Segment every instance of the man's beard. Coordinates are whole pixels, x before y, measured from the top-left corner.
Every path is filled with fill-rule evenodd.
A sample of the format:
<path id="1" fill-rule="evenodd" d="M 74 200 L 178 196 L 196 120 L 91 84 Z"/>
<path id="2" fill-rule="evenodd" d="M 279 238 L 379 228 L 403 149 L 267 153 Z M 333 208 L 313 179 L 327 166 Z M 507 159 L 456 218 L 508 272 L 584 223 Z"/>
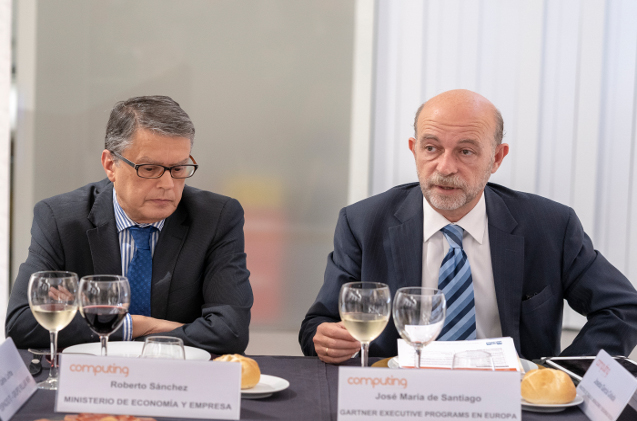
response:
<path id="1" fill-rule="evenodd" d="M 474 200 L 484 189 L 490 177 L 493 159 L 481 178 L 471 185 L 456 174 L 448 176 L 444 176 L 435 171 L 428 179 L 423 180 L 419 173 L 418 175 L 422 192 L 427 201 L 436 209 L 450 211 L 458 209 Z M 433 190 L 437 186 L 452 187 L 456 189 L 453 193 L 448 195 L 440 194 Z"/>

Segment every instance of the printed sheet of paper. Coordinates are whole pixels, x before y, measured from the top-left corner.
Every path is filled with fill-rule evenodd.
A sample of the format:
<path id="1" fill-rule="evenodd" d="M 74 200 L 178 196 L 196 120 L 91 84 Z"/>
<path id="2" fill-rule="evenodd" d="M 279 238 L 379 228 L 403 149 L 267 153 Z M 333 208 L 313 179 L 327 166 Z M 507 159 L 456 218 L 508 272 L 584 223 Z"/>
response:
<path id="1" fill-rule="evenodd" d="M 494 366 L 497 371 L 519 371 L 519 365 L 517 353 L 512 338 L 508 337 L 503 338 L 457 341 L 435 341 L 424 347 L 421 356 L 421 368 L 451 369 L 454 353 L 472 350 L 477 350 L 489 352 L 493 358 Z M 402 339 L 398 339 L 398 362 L 401 367 L 410 368 L 414 368 L 415 356 L 414 348 Z M 477 370 L 482 367 L 476 367 Z"/>

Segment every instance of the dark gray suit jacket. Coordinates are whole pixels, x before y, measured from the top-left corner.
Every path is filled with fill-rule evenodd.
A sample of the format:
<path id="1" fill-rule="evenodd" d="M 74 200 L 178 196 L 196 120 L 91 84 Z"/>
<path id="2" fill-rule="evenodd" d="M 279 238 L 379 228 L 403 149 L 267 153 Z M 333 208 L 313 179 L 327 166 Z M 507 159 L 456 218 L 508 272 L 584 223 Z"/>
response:
<path id="1" fill-rule="evenodd" d="M 237 200 L 186 186 L 179 204 L 174 213 L 166 219 L 154 252 L 151 291 L 151 317 L 186 323 L 168 334 L 183 339 L 185 344 L 201 348 L 216 354 L 244 352 L 248 342 L 248 330 L 253 299 L 244 251 L 243 210 Z M 35 205 L 31 244 L 26 262 L 20 266 L 19 273 L 11 293 L 6 320 L 6 334 L 11 337 L 19 348 L 35 347 L 46 348 L 49 342 L 49 333 L 37 324 L 28 306 L 27 289 L 30 273 L 42 270 L 67 270 L 77 273 L 79 277 L 91 274 L 121 274 L 121 258 L 112 199 L 113 186 L 108 179 L 82 187 L 77 190 L 41 201 Z M 98 340 L 97 336 L 91 332 L 78 312 L 72 323 L 58 334 L 60 347 Z M 121 340 L 121 329 L 111 337 Z"/>
<path id="2" fill-rule="evenodd" d="M 588 321 L 571 346 L 564 350 L 563 355 L 595 355 L 602 348 L 612 355 L 628 355 L 637 343 L 637 293 L 629 281 L 595 249 L 572 209 L 539 196 L 514 191 L 490 182 L 485 189 L 485 195 L 494 282 L 503 335 L 512 337 L 519 355 L 529 359 L 559 355 L 563 302 L 565 298 L 572 308 L 587 317 Z M 399 287 L 420 286 L 422 281 L 423 197 L 418 182 L 400 186 L 347 207 L 341 210 L 334 238 L 334 250 L 329 256 L 323 285 L 315 302 L 309 310 L 301 326 L 299 340 L 305 355 L 316 355 L 312 340 L 319 323 L 340 321 L 337 306 L 339 289 L 343 283 L 358 281 L 382 282 L 389 284 L 393 297 Z M 391 319 L 386 329 L 370 346 L 370 355 L 385 357 L 397 355 L 397 331 Z"/>

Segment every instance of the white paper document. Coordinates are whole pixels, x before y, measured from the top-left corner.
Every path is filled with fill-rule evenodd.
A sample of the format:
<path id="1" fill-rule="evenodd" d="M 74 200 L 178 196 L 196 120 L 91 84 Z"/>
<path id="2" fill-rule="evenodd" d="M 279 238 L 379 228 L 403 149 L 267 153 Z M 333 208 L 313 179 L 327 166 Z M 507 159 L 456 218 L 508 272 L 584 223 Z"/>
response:
<path id="1" fill-rule="evenodd" d="M 519 371 L 520 367 L 516 350 L 512 338 L 508 337 L 498 338 L 458 341 L 435 341 L 424 347 L 421 356 L 421 368 L 451 369 L 454 354 L 459 352 L 475 350 L 485 351 L 490 353 L 492 357 L 496 371 Z M 407 368 L 413 368 L 415 364 L 415 349 L 402 339 L 398 339 L 398 360 L 400 367 Z"/>

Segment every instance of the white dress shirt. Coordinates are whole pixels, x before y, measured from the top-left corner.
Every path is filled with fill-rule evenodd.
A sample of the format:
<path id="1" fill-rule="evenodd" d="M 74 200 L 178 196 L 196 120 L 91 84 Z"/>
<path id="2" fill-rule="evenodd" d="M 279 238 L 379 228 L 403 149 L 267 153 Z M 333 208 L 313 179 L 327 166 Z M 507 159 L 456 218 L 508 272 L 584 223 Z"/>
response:
<path id="1" fill-rule="evenodd" d="M 493 275 L 488 229 L 488 220 L 486 210 L 486 205 L 483 193 L 479 201 L 471 211 L 455 224 L 464 229 L 463 240 L 463 248 L 469 261 L 473 283 L 476 312 L 476 330 L 478 339 L 486 338 L 501 337 L 502 333 L 496 297 Z M 423 196 L 423 256 L 422 281 L 423 287 L 438 289 L 439 270 L 443 259 L 449 248 L 449 244 L 440 229 L 451 223 L 429 205 L 427 201 Z"/>

